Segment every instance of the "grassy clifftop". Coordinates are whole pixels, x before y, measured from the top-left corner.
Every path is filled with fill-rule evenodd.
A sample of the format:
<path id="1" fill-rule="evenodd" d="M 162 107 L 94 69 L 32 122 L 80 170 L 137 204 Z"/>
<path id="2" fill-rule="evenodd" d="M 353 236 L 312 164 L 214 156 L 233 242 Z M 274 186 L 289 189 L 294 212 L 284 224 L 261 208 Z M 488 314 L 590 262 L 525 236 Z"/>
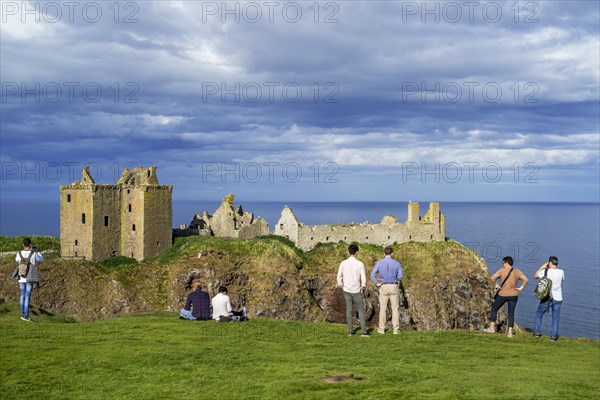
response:
<path id="1" fill-rule="evenodd" d="M 375 335 L 371 338 L 347 337 L 345 325 L 256 318 L 244 323 L 229 323 L 180 321 L 174 312 L 135 314 L 93 322 L 73 322 L 63 316 L 37 315 L 37 323 L 26 323 L 14 318 L 18 313 L 18 303 L 0 303 L 0 399 L 48 398 L 53 399 L 336 399 L 344 398 L 389 399 L 498 399 L 592 399 L 600 396 L 600 346 L 598 341 L 567 339 L 551 343 L 547 337 L 537 340 L 525 335 L 510 340 L 504 335 L 486 335 L 466 331 L 403 332 L 399 335 Z"/>

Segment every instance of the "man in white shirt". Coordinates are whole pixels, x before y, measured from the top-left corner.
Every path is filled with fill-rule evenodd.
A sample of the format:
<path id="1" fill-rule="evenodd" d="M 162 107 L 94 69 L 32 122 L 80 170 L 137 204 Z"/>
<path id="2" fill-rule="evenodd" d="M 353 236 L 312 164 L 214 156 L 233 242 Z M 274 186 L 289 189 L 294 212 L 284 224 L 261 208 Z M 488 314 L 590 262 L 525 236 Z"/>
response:
<path id="1" fill-rule="evenodd" d="M 361 328 L 361 336 L 366 337 L 371 336 L 366 329 L 365 315 L 364 310 L 364 303 L 362 294 L 366 286 L 366 277 L 364 264 L 361 261 L 357 260 L 355 256 L 359 249 L 357 245 L 352 244 L 348 246 L 349 258 L 341 262 L 337 276 L 337 285 L 343 288 L 344 296 L 346 304 L 346 315 L 348 327 L 348 332 L 349 336 L 354 335 L 352 309 L 352 303 L 356 304 L 357 311 L 358 311 Z"/>
<path id="2" fill-rule="evenodd" d="M 218 294 L 213 298 L 211 303 L 213 311 L 212 318 L 217 321 L 227 322 L 232 321 L 246 321 L 246 309 L 247 308 L 243 307 L 242 311 L 237 312 L 232 310 L 231 302 L 229 296 L 227 295 L 228 291 L 226 287 L 220 286 L 218 290 Z"/>
<path id="3" fill-rule="evenodd" d="M 21 319 L 25 321 L 30 321 L 29 310 L 30 299 L 32 290 L 37 287 L 39 283 L 38 272 L 36 266 L 36 264 L 43 262 L 43 256 L 37 251 L 37 247 L 33 246 L 30 238 L 25 238 L 22 243 L 23 245 L 23 250 L 19 251 L 16 256 L 15 261 L 19 264 L 25 267 L 23 271 L 19 271 L 19 265 L 14 271 L 12 275 L 13 278 L 18 280 L 21 294 L 20 299 L 20 303 Z"/>
<path id="4" fill-rule="evenodd" d="M 212 300 L 212 307 L 213 311 L 212 315 L 213 319 L 218 321 L 221 316 L 229 318 L 233 315 L 232 312 L 232 308 L 229 296 L 227 294 L 227 288 L 223 286 L 219 286 L 218 293 Z"/>
<path id="5" fill-rule="evenodd" d="M 534 337 L 542 337 L 541 328 L 543 315 L 551 309 L 552 311 L 551 336 L 552 341 L 558 340 L 558 331 L 560 316 L 560 311 L 563 299 L 562 294 L 562 281 L 564 281 L 564 271 L 557 268 L 558 264 L 558 258 L 554 256 L 550 256 L 548 262 L 541 266 L 534 275 L 534 279 L 540 279 L 547 270 L 547 276 L 552 282 L 551 292 L 547 299 L 541 300 L 536 313 L 533 334 Z"/>

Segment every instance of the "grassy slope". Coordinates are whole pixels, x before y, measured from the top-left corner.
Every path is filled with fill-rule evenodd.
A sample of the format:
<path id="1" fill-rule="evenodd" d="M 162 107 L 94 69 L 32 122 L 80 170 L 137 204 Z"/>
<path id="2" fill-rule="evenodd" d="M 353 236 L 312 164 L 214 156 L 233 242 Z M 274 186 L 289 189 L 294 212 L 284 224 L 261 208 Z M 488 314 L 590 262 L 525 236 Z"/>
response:
<path id="1" fill-rule="evenodd" d="M 131 315 L 89 323 L 72 323 L 60 316 L 38 315 L 33 318 L 39 322 L 28 323 L 18 320 L 18 304 L 4 302 L 0 307 L 0 398 L 103 399 L 197 399 L 202 398 L 254 399 L 424 398 L 481 399 L 492 398 L 531 399 L 597 398 L 600 393 L 600 343 L 588 340 L 566 339 L 553 343 L 546 337 L 538 340 L 522 335 L 510 340 L 504 336 L 455 331 L 439 332 L 403 332 L 400 336 L 375 334 L 373 338 L 346 337 L 344 325 L 307 323 L 259 319 L 240 324 L 180 321 L 174 313 L 164 312 L 140 315 Z M 323 376 L 352 374 L 364 380 L 333 383 L 322 382 Z"/>
<path id="2" fill-rule="evenodd" d="M 50 250 L 60 251 L 60 239 L 56 237 L 44 236 L 27 236 L 27 237 L 31 238 L 33 245 L 38 246 L 41 251 Z M 26 236 L 19 236 L 14 237 L 6 236 L 0 236 L 0 252 L 17 251 L 22 250 L 22 241 Z"/>

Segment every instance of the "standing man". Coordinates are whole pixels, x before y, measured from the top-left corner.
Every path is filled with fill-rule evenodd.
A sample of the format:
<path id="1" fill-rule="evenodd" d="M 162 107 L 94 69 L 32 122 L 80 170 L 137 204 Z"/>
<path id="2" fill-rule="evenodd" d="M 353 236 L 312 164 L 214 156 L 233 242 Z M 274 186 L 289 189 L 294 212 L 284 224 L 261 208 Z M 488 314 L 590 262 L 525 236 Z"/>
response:
<path id="1" fill-rule="evenodd" d="M 210 299 L 207 292 L 202 291 L 202 282 L 195 278 L 192 284 L 194 291 L 188 295 L 184 308 L 181 309 L 180 314 L 180 319 L 195 320 L 212 320 L 210 310 Z"/>
<path id="2" fill-rule="evenodd" d="M 388 301 L 391 300 L 393 332 L 395 334 L 399 334 L 399 283 L 403 276 L 402 266 L 400 262 L 392 258 L 393 249 L 389 246 L 384 249 L 384 258 L 377 262 L 371 274 L 371 279 L 379 288 L 379 298 L 380 302 L 379 323 L 378 333 L 384 334 L 387 318 L 386 314 Z M 379 279 L 376 278 L 379 273 Z"/>
<path id="3" fill-rule="evenodd" d="M 38 250 L 36 246 L 32 246 L 31 239 L 27 237 L 22 242 L 23 248 L 24 249 L 18 252 L 15 259 L 18 265 L 12 275 L 13 279 L 17 279 L 20 287 L 20 304 L 21 320 L 27 321 L 31 321 L 29 314 L 29 308 L 31 293 L 33 289 L 38 287 L 39 283 L 38 271 L 35 264 L 43 262 L 43 255 L 36 250 Z"/>
<path id="4" fill-rule="evenodd" d="M 349 336 L 354 335 L 352 313 L 352 304 L 354 303 L 358 311 L 362 337 L 369 337 L 370 335 L 366 329 L 365 315 L 364 310 L 363 293 L 366 286 L 366 277 L 364 264 L 355 257 L 359 249 L 357 245 L 351 244 L 348 248 L 349 257 L 345 260 L 341 262 L 339 268 L 337 276 L 337 285 L 343 288 L 346 307 L 346 315 L 348 327 L 348 332 Z"/>
<path id="5" fill-rule="evenodd" d="M 541 328 L 543 315 L 552 308 L 551 340 L 556 341 L 559 337 L 558 332 L 560 316 L 560 311 L 563 299 L 562 294 L 562 282 L 564 279 L 564 271 L 557 268 L 558 264 L 558 258 L 554 256 L 550 256 L 548 262 L 541 266 L 536 272 L 533 277 L 539 280 L 547 270 L 547 276 L 552 282 L 550 295 L 545 299 L 540 301 L 536 313 L 533 331 L 533 336 L 537 338 L 542 337 Z"/>

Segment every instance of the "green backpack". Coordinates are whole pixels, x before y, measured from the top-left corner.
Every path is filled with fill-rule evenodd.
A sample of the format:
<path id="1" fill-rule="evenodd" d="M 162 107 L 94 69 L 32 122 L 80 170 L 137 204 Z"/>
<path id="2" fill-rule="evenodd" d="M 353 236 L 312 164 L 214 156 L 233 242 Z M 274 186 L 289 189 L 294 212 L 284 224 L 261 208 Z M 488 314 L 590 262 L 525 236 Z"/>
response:
<path id="1" fill-rule="evenodd" d="M 537 284 L 535 290 L 535 296 L 542 301 L 547 299 L 550 295 L 552 287 L 552 281 L 547 277 L 548 269 L 546 268 L 544 273 L 544 277 L 541 278 Z"/>
<path id="2" fill-rule="evenodd" d="M 18 265 L 18 273 L 19 277 L 24 278 L 26 278 L 28 274 L 31 263 L 31 259 L 34 254 L 34 250 L 31 250 L 29 255 L 25 258 L 21 252 L 19 252 L 20 260 L 19 264 Z"/>

